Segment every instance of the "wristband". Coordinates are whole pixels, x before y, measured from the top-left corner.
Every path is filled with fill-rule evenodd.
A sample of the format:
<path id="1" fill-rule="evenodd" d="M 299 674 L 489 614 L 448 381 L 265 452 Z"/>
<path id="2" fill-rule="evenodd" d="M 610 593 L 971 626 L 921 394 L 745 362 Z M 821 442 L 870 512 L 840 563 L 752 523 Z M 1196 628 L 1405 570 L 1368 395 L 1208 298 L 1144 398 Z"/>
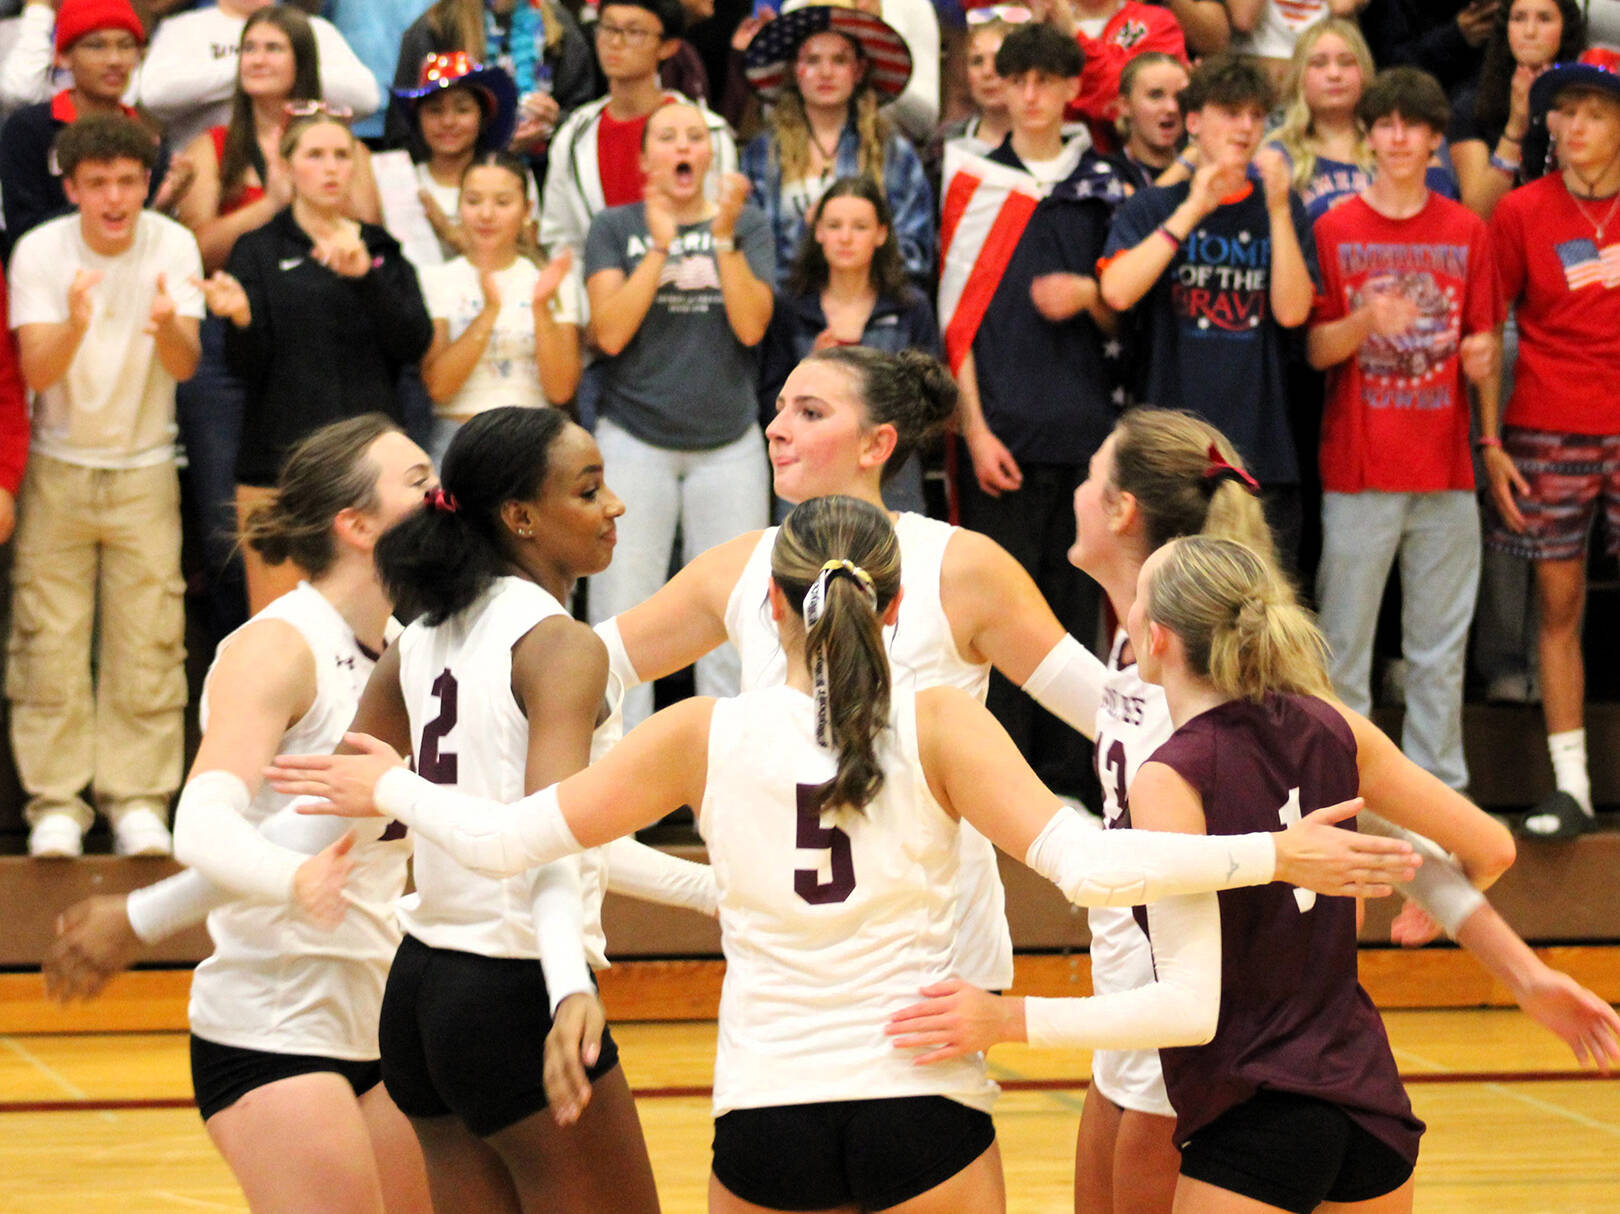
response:
<path id="1" fill-rule="evenodd" d="M 669 245 L 659 245 L 650 243 L 647 250 L 650 254 L 654 252 L 669 255 L 671 249 Z"/>
<path id="2" fill-rule="evenodd" d="M 1185 155 L 1178 155 L 1173 163 L 1183 168 L 1190 174 L 1196 173 L 1196 167 Z"/>
<path id="3" fill-rule="evenodd" d="M 1517 146 L 1522 146 L 1523 139 L 1508 135 L 1505 131 L 1499 136 L 1499 140 L 1505 140 Z"/>
<path id="4" fill-rule="evenodd" d="M 1171 245 L 1175 250 L 1180 250 L 1182 243 L 1182 239 L 1178 237 L 1165 225 L 1161 224 L 1156 230 L 1158 234 L 1162 235 Z"/>
<path id="5" fill-rule="evenodd" d="M 1474 440 L 1474 447 L 1481 449 L 1490 448 L 1503 449 L 1503 444 L 1499 437 L 1482 435 Z"/>
<path id="6" fill-rule="evenodd" d="M 1522 162 L 1516 162 L 1510 161 L 1493 152 L 1490 156 L 1488 162 L 1489 166 L 1511 177 L 1515 177 L 1522 167 Z"/>
<path id="7" fill-rule="evenodd" d="M 734 238 L 722 238 L 716 237 L 712 239 L 712 246 L 715 252 L 736 252 L 736 244 Z"/>

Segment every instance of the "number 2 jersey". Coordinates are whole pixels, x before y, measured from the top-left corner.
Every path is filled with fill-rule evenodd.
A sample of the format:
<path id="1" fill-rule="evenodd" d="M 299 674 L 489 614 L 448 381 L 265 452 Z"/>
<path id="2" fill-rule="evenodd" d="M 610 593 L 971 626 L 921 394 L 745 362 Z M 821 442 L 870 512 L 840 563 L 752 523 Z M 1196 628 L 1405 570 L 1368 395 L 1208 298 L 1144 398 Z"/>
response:
<path id="1" fill-rule="evenodd" d="M 696 820 L 715 872 L 725 963 L 713 1094 L 716 1117 L 732 1109 L 936 1094 L 988 1112 L 997 1092 L 978 1054 L 920 1068 L 883 1033 L 889 1015 L 919 1000 L 921 988 L 951 974 L 956 927 L 958 824 L 932 797 L 917 752 L 914 695 L 898 689 L 892 694 L 890 728 L 878 736 L 878 757 L 886 779 L 877 797 L 860 813 L 817 814 L 808 807 L 807 789 L 831 777 L 835 759 L 815 741 L 813 701 L 804 693 L 783 685 L 716 701 L 709 731 L 707 782 Z"/>
<path id="2" fill-rule="evenodd" d="M 512 648 L 542 620 L 569 612 L 539 585 L 516 577 L 499 577 L 478 601 L 436 627 L 417 620 L 400 637 L 400 684 L 409 717 L 418 775 L 467 793 L 509 803 L 523 798 L 530 731 L 528 716 L 512 692 Z M 540 955 L 534 918 L 537 869 L 499 880 L 474 873 L 428 840 L 417 837 L 414 863 L 415 893 L 401 900 L 399 915 L 406 932 L 427 946 L 493 957 L 535 959 Z M 594 851 L 559 862 L 581 864 L 586 956 L 594 970 L 607 967 L 600 912 L 606 870 Z M 596 759 L 617 741 L 622 728 L 618 705 L 621 698 L 610 685 L 611 716 L 592 735 L 591 759 Z"/>
<path id="3" fill-rule="evenodd" d="M 340 925 L 331 932 L 311 922 L 291 905 L 236 900 L 210 912 L 207 924 L 215 949 L 194 973 L 188 1014 L 192 1031 L 204 1040 L 236 1048 L 364 1061 L 378 1058 L 377 1020 L 389 968 L 401 937 L 393 907 L 402 890 L 411 844 L 403 832 L 378 819 L 356 822 L 299 815 L 287 808 L 292 800 L 263 784 L 252 798 L 246 817 L 276 843 L 313 854 L 350 828 L 356 829 L 355 866 L 345 886 L 352 899 Z M 362 646 L 335 607 L 305 581 L 274 601 L 243 627 L 274 618 L 296 629 L 315 658 L 316 694 L 308 711 L 285 732 L 278 749 L 286 753 L 329 753 L 341 742 L 378 655 Z M 212 667 L 199 704 L 204 729 L 208 723 Z M 233 643 L 240 630 L 222 640 L 215 658 Z"/>
<path id="4" fill-rule="evenodd" d="M 1310 1096 L 1338 1105 L 1360 1126 L 1414 1164 L 1424 1124 L 1414 1116 L 1394 1061 L 1381 1019 L 1357 977 L 1355 901 L 1347 897 L 1323 897 L 1277 883 L 1220 892 L 1222 967 L 1220 1011 L 1215 1037 L 1205 1045 L 1160 1050 L 1166 1085 L 1177 1115 L 1176 1140 L 1179 1144 L 1262 1088 Z M 1201 796 L 1207 831 L 1213 835 L 1275 830 L 1309 812 L 1357 796 L 1359 781 L 1354 737 L 1343 717 L 1326 702 L 1309 696 L 1269 694 L 1261 701 L 1231 700 L 1188 720 L 1151 758 L 1179 773 Z"/>
<path id="5" fill-rule="evenodd" d="M 893 520 L 901 550 L 904 593 L 896 625 L 883 628 L 895 689 L 916 690 L 943 684 L 958 687 L 984 702 L 991 667 L 961 657 L 941 602 L 940 581 L 946 546 L 958 529 L 922 515 L 902 511 Z M 1005 914 L 1005 896 L 994 846 L 969 824 L 963 822 L 960 834 L 959 925 L 955 974 L 988 990 L 1005 990 L 1013 981 L 1012 944 Z M 766 602 L 771 554 L 778 528 L 766 528 L 729 597 L 724 622 L 741 658 L 741 688 L 744 692 L 780 685 L 786 678 L 786 659 Z"/>

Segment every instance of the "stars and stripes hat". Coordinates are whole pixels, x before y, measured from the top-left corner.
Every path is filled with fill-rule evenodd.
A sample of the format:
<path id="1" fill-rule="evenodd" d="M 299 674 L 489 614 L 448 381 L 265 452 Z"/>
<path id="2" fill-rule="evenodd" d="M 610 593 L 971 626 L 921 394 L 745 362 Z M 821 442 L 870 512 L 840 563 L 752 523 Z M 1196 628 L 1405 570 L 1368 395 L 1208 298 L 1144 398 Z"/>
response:
<path id="1" fill-rule="evenodd" d="M 1576 61 L 1556 65 L 1543 72 L 1531 85 L 1530 102 L 1532 112 L 1543 113 L 1551 108 L 1559 94 L 1571 87 L 1588 88 L 1605 92 L 1620 101 L 1620 52 L 1607 47 L 1593 47 L 1583 52 Z"/>
<path id="2" fill-rule="evenodd" d="M 749 44 L 745 54 L 745 74 L 751 86 L 767 101 L 774 100 L 792 73 L 799 46 L 814 33 L 831 32 L 845 36 L 858 48 L 868 67 L 864 80 L 887 101 L 903 93 L 912 71 L 912 56 L 901 34 L 876 15 L 841 5 L 809 5 L 785 11 L 762 27 Z"/>
<path id="3" fill-rule="evenodd" d="M 417 105 L 424 97 L 457 87 L 468 88 L 478 100 L 485 115 L 481 144 L 493 148 L 505 148 L 516 126 L 518 102 L 517 87 L 510 75 L 499 66 L 478 64 L 466 51 L 432 52 L 422 60 L 417 88 L 391 89 L 395 104 L 404 107 L 410 126 L 417 125 Z"/>

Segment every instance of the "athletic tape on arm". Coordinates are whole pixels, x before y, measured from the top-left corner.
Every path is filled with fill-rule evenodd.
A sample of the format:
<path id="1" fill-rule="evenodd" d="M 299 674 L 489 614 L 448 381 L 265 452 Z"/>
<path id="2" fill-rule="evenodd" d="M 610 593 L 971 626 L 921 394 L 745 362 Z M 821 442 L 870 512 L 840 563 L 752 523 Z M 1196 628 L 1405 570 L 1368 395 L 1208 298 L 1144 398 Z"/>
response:
<path id="1" fill-rule="evenodd" d="M 1211 836 L 1135 830 L 1098 830 L 1085 824 L 1073 808 L 1060 807 L 1031 845 L 1024 862 L 1059 887 L 1074 905 L 1086 906 L 1129 906 L 1149 903 L 1164 897 L 1270 883 L 1275 873 L 1275 844 L 1270 833 Z"/>
<path id="2" fill-rule="evenodd" d="M 1461 869 L 1442 848 L 1427 838 L 1391 822 L 1364 808 L 1356 817 L 1357 828 L 1364 833 L 1407 841 L 1423 859 L 1413 880 L 1395 886 L 1401 894 L 1417 903 L 1442 927 L 1448 937 L 1454 939 L 1464 923 L 1486 902 L 1485 895 L 1473 886 Z"/>

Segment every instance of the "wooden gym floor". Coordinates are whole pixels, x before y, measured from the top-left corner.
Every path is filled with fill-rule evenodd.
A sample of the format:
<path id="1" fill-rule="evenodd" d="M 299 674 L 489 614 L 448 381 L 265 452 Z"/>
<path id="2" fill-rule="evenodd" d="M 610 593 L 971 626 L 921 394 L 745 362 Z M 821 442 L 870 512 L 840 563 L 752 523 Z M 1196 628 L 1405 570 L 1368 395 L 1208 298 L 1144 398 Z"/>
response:
<path id="1" fill-rule="evenodd" d="M 1620 1082 L 1578 1072 L 1564 1046 L 1514 1010 L 1386 1011 L 1391 1038 L 1418 1113 L 1429 1122 L 1415 1203 L 1420 1214 L 1611 1214 L 1620 1209 Z M 178 1032 L 0 1035 L 0 1213 L 148 1214 L 246 1209 L 228 1172 L 213 1151 L 190 1103 L 185 1036 Z M 666 1214 L 693 1214 L 704 1209 L 710 1127 L 708 1089 L 715 1040 L 712 1021 L 616 1025 L 627 1076 L 635 1088 Z M 1073 1135 L 1089 1067 L 1085 1054 L 998 1047 L 991 1065 L 1006 1090 L 995 1111 L 1013 1214 L 1062 1214 L 1070 1209 Z"/>

